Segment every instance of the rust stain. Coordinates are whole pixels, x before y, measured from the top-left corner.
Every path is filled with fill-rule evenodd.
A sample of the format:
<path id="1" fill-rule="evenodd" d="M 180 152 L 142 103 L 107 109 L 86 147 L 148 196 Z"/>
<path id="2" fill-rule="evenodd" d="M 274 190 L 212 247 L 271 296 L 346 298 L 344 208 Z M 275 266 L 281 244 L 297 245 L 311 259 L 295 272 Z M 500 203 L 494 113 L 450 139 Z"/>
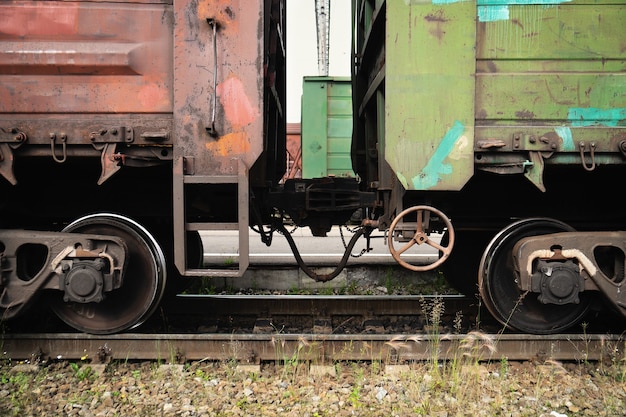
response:
<path id="1" fill-rule="evenodd" d="M 238 155 L 247 154 L 250 150 L 250 144 L 247 133 L 242 131 L 243 132 L 235 132 L 220 137 L 219 140 L 212 142 L 207 142 L 205 146 L 211 153 L 225 157 L 230 157 L 234 155 Z"/>
<path id="2" fill-rule="evenodd" d="M 439 22 L 444 23 L 449 21 L 449 19 L 445 17 L 444 11 L 440 9 L 441 10 L 438 10 L 434 13 L 427 14 L 424 18 L 426 21 L 431 22 Z"/>
<path id="3" fill-rule="evenodd" d="M 251 104 L 250 100 L 246 94 L 244 84 L 235 74 L 231 74 L 226 80 L 217 86 L 217 93 L 220 98 L 220 102 L 224 109 L 226 118 L 233 128 L 233 130 L 237 130 L 242 127 L 248 125 L 254 121 L 259 117 L 259 112 L 257 108 Z"/>
<path id="4" fill-rule="evenodd" d="M 220 26 L 220 28 L 228 31 L 237 32 L 239 31 L 239 19 L 237 19 L 237 13 L 240 9 L 239 0 L 214 0 L 210 2 L 198 2 L 197 14 L 201 19 L 214 18 Z"/>
<path id="5" fill-rule="evenodd" d="M 524 30 L 524 26 L 520 20 L 518 19 L 513 18 L 512 20 L 511 18 L 511 23 L 519 27 L 522 31 Z"/>
<path id="6" fill-rule="evenodd" d="M 434 13 L 427 14 L 424 18 L 424 20 L 434 25 L 430 27 L 429 32 L 431 35 L 441 41 L 446 33 L 444 29 L 445 25 L 449 20 L 446 16 L 443 10 L 439 9 Z"/>
<path id="7" fill-rule="evenodd" d="M 521 110 L 523 111 L 519 111 L 515 112 L 516 117 L 520 118 L 521 119 L 533 119 L 535 118 L 535 114 L 532 111 L 528 110 Z"/>

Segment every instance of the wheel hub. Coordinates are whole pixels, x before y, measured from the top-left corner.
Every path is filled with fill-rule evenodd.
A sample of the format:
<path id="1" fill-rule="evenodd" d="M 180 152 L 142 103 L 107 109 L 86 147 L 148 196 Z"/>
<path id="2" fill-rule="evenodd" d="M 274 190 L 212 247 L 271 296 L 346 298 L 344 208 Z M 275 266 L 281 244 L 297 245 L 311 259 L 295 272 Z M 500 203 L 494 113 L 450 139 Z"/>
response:
<path id="1" fill-rule="evenodd" d="M 61 289 L 64 290 L 64 301 L 68 302 L 72 301 L 81 303 L 98 302 L 102 301 L 104 297 L 103 291 L 105 278 L 103 272 L 104 266 L 104 261 L 100 259 L 93 261 L 76 261 L 71 269 L 69 267 L 61 281 Z"/>
<path id="2" fill-rule="evenodd" d="M 539 261 L 538 266 L 538 271 L 533 278 L 533 291 L 540 293 L 538 300 L 544 304 L 566 304 L 571 303 L 576 304 L 580 303 L 579 294 L 583 287 L 582 278 L 578 272 L 578 267 L 573 261 L 561 262 L 553 262 Z"/>

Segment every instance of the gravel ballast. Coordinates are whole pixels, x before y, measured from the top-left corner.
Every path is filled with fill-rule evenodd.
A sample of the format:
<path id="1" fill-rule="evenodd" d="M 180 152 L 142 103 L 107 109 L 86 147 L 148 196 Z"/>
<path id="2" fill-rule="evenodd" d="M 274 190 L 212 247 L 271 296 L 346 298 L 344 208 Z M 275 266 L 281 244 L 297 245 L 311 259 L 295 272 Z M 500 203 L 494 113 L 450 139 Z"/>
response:
<path id="1" fill-rule="evenodd" d="M 361 363 L 343 362 L 318 366 L 292 358 L 283 362 L 244 367 L 228 362 L 213 363 L 199 362 L 182 365 L 161 365 L 149 362 L 135 363 L 128 362 L 94 365 L 65 362 L 57 362 L 42 366 L 6 363 L 0 367 L 0 416 L 320 416 L 555 416 L 623 416 L 626 412 L 626 385 L 623 379 L 626 369 L 621 362 L 564 364 L 550 361 L 542 363 L 517 363 L 504 360 L 490 363 L 480 363 L 467 359 L 442 363 L 431 361 L 391 366 L 378 362 Z"/>

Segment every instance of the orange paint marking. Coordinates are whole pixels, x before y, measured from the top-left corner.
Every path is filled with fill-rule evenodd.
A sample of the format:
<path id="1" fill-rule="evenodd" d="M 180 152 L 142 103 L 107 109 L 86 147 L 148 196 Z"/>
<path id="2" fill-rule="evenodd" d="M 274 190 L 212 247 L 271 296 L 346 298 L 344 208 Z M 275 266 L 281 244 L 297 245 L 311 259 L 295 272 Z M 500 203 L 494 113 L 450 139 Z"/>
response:
<path id="1" fill-rule="evenodd" d="M 248 153 L 250 150 L 250 143 L 246 132 L 236 132 L 221 136 L 220 136 L 217 141 L 205 143 L 206 148 L 213 153 L 225 157 L 229 157 L 235 155 L 242 155 Z"/>
<path id="2" fill-rule="evenodd" d="M 252 105 L 245 91 L 245 87 L 241 80 L 234 74 L 231 74 L 226 80 L 217 86 L 217 93 L 220 98 L 220 102 L 224 109 L 226 118 L 233 127 L 234 130 L 250 124 L 259 117 L 259 112 L 257 108 Z"/>
<path id="3" fill-rule="evenodd" d="M 161 88 L 155 83 L 151 83 L 146 85 L 141 88 L 138 94 L 138 98 L 143 107 L 149 110 L 159 108 L 164 106 L 168 104 L 168 100 L 167 91 Z"/>

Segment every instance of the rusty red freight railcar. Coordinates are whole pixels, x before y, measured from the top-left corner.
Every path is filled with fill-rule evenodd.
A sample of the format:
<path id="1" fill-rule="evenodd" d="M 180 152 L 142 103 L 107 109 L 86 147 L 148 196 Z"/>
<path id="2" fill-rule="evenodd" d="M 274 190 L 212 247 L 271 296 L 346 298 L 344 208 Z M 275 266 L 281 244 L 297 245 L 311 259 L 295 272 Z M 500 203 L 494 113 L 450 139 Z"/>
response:
<path id="1" fill-rule="evenodd" d="M 157 307 L 168 284 L 186 275 L 237 274 L 246 267 L 244 259 L 234 272 L 200 268 L 201 246 L 198 229 L 242 229 L 241 245 L 246 245 L 250 190 L 257 185 L 277 184 L 285 170 L 285 8 L 282 0 L 229 1 L 9 1 L 0 3 L 0 162 L 1 252 L 0 308 L 5 319 L 17 316 L 44 293 L 60 318 L 81 331 L 111 334 L 141 325 Z"/>

